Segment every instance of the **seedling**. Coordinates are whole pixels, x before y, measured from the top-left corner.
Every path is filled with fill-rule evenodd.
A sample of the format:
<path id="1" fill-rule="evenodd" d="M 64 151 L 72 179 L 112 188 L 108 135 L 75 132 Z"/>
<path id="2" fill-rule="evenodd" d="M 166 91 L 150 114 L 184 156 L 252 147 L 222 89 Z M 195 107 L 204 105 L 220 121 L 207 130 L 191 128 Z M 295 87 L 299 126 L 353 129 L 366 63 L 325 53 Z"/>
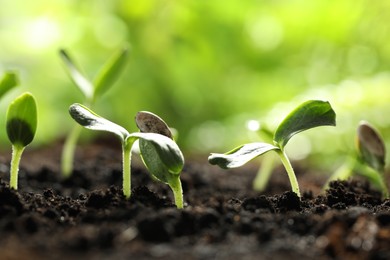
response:
<path id="1" fill-rule="evenodd" d="M 180 174 L 184 164 L 184 158 L 177 144 L 173 141 L 171 132 L 165 122 L 159 117 L 149 112 L 139 112 L 136 117 L 136 123 L 141 132 L 130 133 L 122 127 L 98 115 L 88 108 L 80 104 L 72 104 L 69 110 L 71 116 L 76 122 L 87 129 L 105 131 L 111 132 L 119 137 L 122 143 L 123 167 L 123 192 L 126 198 L 130 198 L 131 194 L 131 151 L 136 140 L 139 140 L 139 145 L 140 155 L 145 165 L 151 174 L 153 178 L 165 183 L 169 185 L 173 192 L 175 201 L 177 208 L 183 208 L 183 193 L 180 178 Z"/>
<path id="2" fill-rule="evenodd" d="M 240 146 L 224 154 L 212 153 L 208 159 L 211 164 L 216 165 L 226 169 L 239 167 L 245 164 L 255 158 L 270 151 L 275 151 L 279 156 L 287 172 L 292 189 L 299 197 L 301 196 L 296 176 L 289 160 L 285 152 L 285 147 L 291 137 L 298 133 L 315 127 L 329 125 L 334 127 L 336 123 L 335 120 L 336 116 L 335 113 L 328 102 L 315 100 L 311 100 L 303 103 L 290 113 L 279 125 L 273 135 L 273 144 L 258 142 L 246 144 Z"/>
<path id="3" fill-rule="evenodd" d="M 356 148 L 357 153 L 349 156 L 348 160 L 332 175 L 325 186 L 325 189 L 328 188 L 329 182 L 333 180 L 345 180 L 352 176 L 355 171 L 366 177 L 380 188 L 384 197 L 389 199 L 389 192 L 384 178 L 385 170 L 385 165 L 386 151 L 383 139 L 377 130 L 372 125 L 365 121 L 361 121 L 358 126 L 356 138 Z"/>
<path id="4" fill-rule="evenodd" d="M 18 189 L 18 177 L 19 165 L 22 154 L 26 146 L 31 143 L 35 135 L 37 124 L 37 112 L 36 103 L 34 98 L 31 94 L 26 92 L 15 99 L 9 106 L 7 112 L 6 126 L 7 134 L 9 139 L 12 144 L 12 156 L 10 174 L 10 187 L 16 190 Z"/>
<path id="5" fill-rule="evenodd" d="M 84 104 L 90 106 L 94 104 L 96 100 L 102 96 L 116 81 L 124 67 L 126 63 L 128 51 L 126 47 L 117 52 L 106 62 L 98 73 L 93 82 L 86 77 L 76 65 L 73 60 L 65 50 L 60 50 L 60 56 L 64 63 L 68 74 L 74 83 L 80 90 L 83 94 L 85 99 Z M 75 126 L 66 138 L 62 152 L 61 169 L 63 176 L 66 178 L 72 174 L 73 168 L 74 153 L 81 129 L 80 125 L 75 125 Z"/>

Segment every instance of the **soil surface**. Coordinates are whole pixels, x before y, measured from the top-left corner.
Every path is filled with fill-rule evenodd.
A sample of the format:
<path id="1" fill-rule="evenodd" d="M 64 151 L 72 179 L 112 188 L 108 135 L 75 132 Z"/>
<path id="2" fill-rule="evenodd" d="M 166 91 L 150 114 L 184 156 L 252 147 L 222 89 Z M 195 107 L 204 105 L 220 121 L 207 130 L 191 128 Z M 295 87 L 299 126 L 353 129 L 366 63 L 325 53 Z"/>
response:
<path id="1" fill-rule="evenodd" d="M 188 159 L 181 176 L 184 191 L 185 209 L 177 210 L 172 201 L 172 193 L 167 185 L 153 181 L 143 166 L 134 157 L 132 171 L 132 197 L 127 201 L 122 194 L 121 152 L 115 148 L 121 145 L 115 142 L 112 146 L 98 143 L 78 148 L 75 171 L 70 179 L 62 180 L 59 171 L 60 145 L 35 151 L 26 149 L 22 159 L 19 177 L 19 191 L 9 189 L 9 155 L 0 156 L 0 259 L 287 259 L 390 259 L 390 201 L 381 199 L 380 193 L 372 189 L 368 183 L 360 179 L 331 183 L 329 191 L 320 193 L 326 177 L 313 174 L 305 168 L 296 168 L 303 196 L 300 200 L 290 189 L 287 176 L 283 169 L 279 168 L 273 173 L 269 187 L 263 194 L 252 190 L 252 184 L 256 171 L 254 167 L 225 171 L 207 164 L 207 155 L 200 159 Z"/>

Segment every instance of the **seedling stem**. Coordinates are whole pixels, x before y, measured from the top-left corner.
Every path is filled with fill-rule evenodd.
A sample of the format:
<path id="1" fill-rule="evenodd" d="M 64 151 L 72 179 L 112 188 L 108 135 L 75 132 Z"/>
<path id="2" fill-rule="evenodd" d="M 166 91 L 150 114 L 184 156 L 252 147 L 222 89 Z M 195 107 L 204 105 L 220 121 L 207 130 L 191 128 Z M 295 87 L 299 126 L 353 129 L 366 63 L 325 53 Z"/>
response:
<path id="1" fill-rule="evenodd" d="M 385 173 L 383 170 L 379 175 L 380 175 L 378 179 L 379 185 L 381 190 L 383 194 L 383 196 L 385 199 L 389 199 L 389 192 L 386 184 L 385 179 L 384 177 Z"/>
<path id="2" fill-rule="evenodd" d="M 25 147 L 17 145 L 12 145 L 12 154 L 11 167 L 10 172 L 11 170 L 10 181 L 10 187 L 13 189 L 17 190 L 18 186 L 18 177 L 19 165 L 23 151 L 24 151 Z"/>
<path id="3" fill-rule="evenodd" d="M 253 185 L 253 189 L 257 191 L 262 191 L 265 189 L 273 170 L 276 163 L 275 159 L 274 154 L 269 154 L 267 158 L 261 162 L 261 166 L 258 171 L 254 180 Z"/>
<path id="4" fill-rule="evenodd" d="M 295 173 L 291 164 L 285 152 L 286 151 L 279 149 L 281 150 L 275 150 L 278 154 L 279 155 L 288 175 L 289 180 L 291 185 L 292 191 L 296 193 L 299 196 L 297 197 L 301 197 L 300 191 L 297 179 Z"/>
<path id="5" fill-rule="evenodd" d="M 63 177 L 68 178 L 72 173 L 73 169 L 74 155 L 77 143 L 77 141 L 81 132 L 82 128 L 80 125 L 75 124 L 73 128 L 67 138 L 64 144 L 61 163 L 61 168 L 63 175 Z"/>
<path id="6" fill-rule="evenodd" d="M 131 194 L 131 149 L 133 145 L 134 141 L 125 141 L 122 146 L 123 162 L 123 190 L 124 196 L 128 199 L 130 198 Z"/>
<path id="7" fill-rule="evenodd" d="M 171 178 L 168 184 L 173 192 L 175 203 L 178 209 L 182 209 L 183 207 L 183 196 L 182 185 L 179 176 L 176 178 Z"/>

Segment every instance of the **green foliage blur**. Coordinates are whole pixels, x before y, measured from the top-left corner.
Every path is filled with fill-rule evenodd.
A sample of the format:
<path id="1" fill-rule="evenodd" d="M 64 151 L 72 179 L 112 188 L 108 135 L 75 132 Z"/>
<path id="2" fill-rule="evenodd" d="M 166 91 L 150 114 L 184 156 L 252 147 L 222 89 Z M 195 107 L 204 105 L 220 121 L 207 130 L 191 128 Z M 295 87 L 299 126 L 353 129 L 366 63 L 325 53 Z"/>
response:
<path id="1" fill-rule="evenodd" d="M 326 162 L 326 158 L 345 154 L 354 148 L 355 129 L 361 119 L 368 120 L 379 129 L 390 145 L 390 119 L 387 115 L 390 105 L 390 2 L 386 1 L 351 0 L 336 1 L 322 0 L 311 1 L 297 0 L 248 1 L 158 0 L 59 0 L 55 1 L 43 0 L 28 1 L 16 0 L 0 0 L 0 73 L 10 69 L 20 71 L 22 86 L 7 94 L 0 102 L 2 112 L 17 93 L 28 90 L 36 96 L 39 113 L 39 124 L 34 145 L 44 145 L 64 137 L 74 123 L 68 113 L 69 104 L 82 101 L 82 95 L 67 76 L 58 54 L 59 48 L 66 48 L 91 79 L 111 54 L 126 44 L 130 49 L 129 62 L 123 74 L 115 85 L 93 108 L 97 113 L 129 129 L 134 128 L 134 117 L 137 111 L 146 110 L 156 113 L 179 132 L 178 144 L 188 153 L 200 153 L 219 152 L 246 142 L 259 139 L 253 131 L 265 124 L 271 129 L 295 107 L 307 99 L 324 99 L 330 102 L 337 114 L 337 127 L 305 133 L 290 144 L 291 159 L 304 159 L 310 154 L 317 162 Z M 0 132 L 0 150 L 7 150 L 9 146 L 4 130 Z M 5 112 L 0 123 L 0 129 L 5 129 Z"/>

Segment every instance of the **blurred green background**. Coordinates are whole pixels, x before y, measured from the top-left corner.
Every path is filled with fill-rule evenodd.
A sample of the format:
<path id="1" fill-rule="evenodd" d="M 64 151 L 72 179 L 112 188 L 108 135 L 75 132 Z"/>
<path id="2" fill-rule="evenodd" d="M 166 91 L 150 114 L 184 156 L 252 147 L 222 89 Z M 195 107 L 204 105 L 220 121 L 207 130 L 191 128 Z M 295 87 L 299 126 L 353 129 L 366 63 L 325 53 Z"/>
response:
<path id="1" fill-rule="evenodd" d="M 59 48 L 65 48 L 91 78 L 113 52 L 125 45 L 130 47 L 129 61 L 122 75 L 115 85 L 94 107 L 96 112 L 135 132 L 134 114 L 140 110 L 148 110 L 160 115 L 170 125 L 179 131 L 179 144 L 187 154 L 223 152 L 245 142 L 259 140 L 256 134 L 248 129 L 257 127 L 256 121 L 272 129 L 292 109 L 307 99 L 321 99 L 330 101 L 337 114 L 337 128 L 325 127 L 311 130 L 293 138 L 287 148 L 293 159 L 303 159 L 310 155 L 317 162 L 337 164 L 332 158 L 340 161 L 354 146 L 355 127 L 361 119 L 367 120 L 380 129 L 384 136 L 390 136 L 390 90 L 390 1 L 349 0 L 336 1 L 322 0 L 310 1 L 296 0 L 288 1 L 190 0 L 186 1 L 170 0 L 82 0 L 38 0 L 32 1 L 12 0 L 0 0 L 0 72 L 11 69 L 17 70 L 21 77 L 21 86 L 6 95 L 0 102 L 0 108 L 3 112 L 0 129 L 4 129 L 5 110 L 11 100 L 23 91 L 31 91 L 37 98 L 39 113 L 39 124 L 34 146 L 46 145 L 63 138 L 74 124 L 67 111 L 70 104 L 83 101 L 82 94 L 73 84 L 66 74 L 58 54 Z M 8 151 L 10 147 L 4 131 L 0 132 L 0 149 Z M 96 133 L 84 131 L 83 138 Z"/>

